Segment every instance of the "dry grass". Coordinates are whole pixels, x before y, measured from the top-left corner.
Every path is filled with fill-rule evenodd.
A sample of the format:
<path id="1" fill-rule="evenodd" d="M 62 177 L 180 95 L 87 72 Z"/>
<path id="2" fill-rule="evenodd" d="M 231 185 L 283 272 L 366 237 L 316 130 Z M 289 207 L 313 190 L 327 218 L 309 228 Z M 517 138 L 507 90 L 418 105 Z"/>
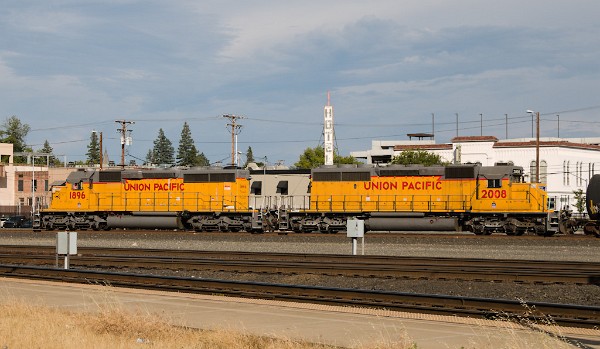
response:
<path id="1" fill-rule="evenodd" d="M 39 305 L 31 305 L 22 301 L 10 300 L 0 304 L 0 348 L 86 349 L 147 348 L 200 348 L 221 349 L 236 348 L 259 349 L 320 349 L 335 348 L 330 346 L 276 338 L 264 337 L 224 330 L 200 330 L 174 326 L 156 315 L 130 312 L 112 306 L 102 307 L 98 313 L 75 312 Z M 376 344 L 368 348 L 388 349 L 393 347 L 383 344 Z M 408 345 L 400 348 L 416 348 Z"/>
<path id="2" fill-rule="evenodd" d="M 202 330 L 179 327 L 157 315 L 147 313 L 126 311 L 118 304 L 109 302 L 102 305 L 96 304 L 98 312 L 71 312 L 63 309 L 28 303 L 10 298 L 0 303 L 0 349 L 27 348 L 61 349 L 114 348 L 202 348 L 219 349 L 224 348 L 273 349 L 322 349 L 335 347 L 278 338 L 263 337 L 225 330 Z M 523 336 L 517 329 L 499 328 L 493 338 L 480 338 L 463 347 L 476 349 L 491 348 L 521 349 L 530 348 L 571 348 L 578 347 L 568 343 L 562 338 L 537 330 L 532 330 L 529 336 Z M 392 341 L 385 340 L 389 335 L 382 333 L 380 342 L 356 346 L 367 349 L 419 349 L 420 347 L 408 340 Z M 515 318 L 503 320 L 515 322 Z M 472 331 L 478 332 L 477 325 Z M 450 348 L 441 344 L 440 348 Z M 499 344 L 498 338 L 504 339 Z M 531 324 L 532 329 L 537 325 Z"/>

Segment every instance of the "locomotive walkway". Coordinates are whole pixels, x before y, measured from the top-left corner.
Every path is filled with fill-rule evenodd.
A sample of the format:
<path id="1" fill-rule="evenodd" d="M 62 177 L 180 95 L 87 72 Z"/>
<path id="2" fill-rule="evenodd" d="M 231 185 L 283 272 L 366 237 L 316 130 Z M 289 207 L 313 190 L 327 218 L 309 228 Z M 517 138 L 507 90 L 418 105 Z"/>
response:
<path id="1" fill-rule="evenodd" d="M 547 334 L 560 335 L 568 342 L 582 348 L 600 348 L 600 330 L 548 327 L 533 331 L 529 328 L 514 323 L 406 313 L 393 311 L 361 309 L 264 300 L 258 300 L 183 293 L 170 293 L 157 291 L 126 289 L 92 285 L 77 285 L 43 281 L 20 280 L 0 278 L 1 295 L 27 300 L 34 303 L 60 307 L 75 311 L 98 311 L 101 307 L 118 305 L 126 309 L 161 314 L 176 325 L 205 329 L 214 328 L 226 328 L 261 335 L 271 335 L 293 339 L 301 339 L 345 347 L 355 347 L 380 343 L 400 346 L 416 343 L 418 348 L 424 349 L 437 348 L 536 347 L 542 342 L 550 349 L 554 340 Z"/>

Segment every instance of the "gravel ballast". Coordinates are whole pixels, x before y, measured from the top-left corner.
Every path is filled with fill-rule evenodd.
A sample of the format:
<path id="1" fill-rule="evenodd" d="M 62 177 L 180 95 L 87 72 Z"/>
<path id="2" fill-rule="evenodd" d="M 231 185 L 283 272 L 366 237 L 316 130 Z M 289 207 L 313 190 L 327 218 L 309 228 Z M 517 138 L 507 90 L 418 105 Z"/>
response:
<path id="1" fill-rule="evenodd" d="M 581 261 L 600 262 L 600 240 L 592 237 L 551 237 L 547 238 L 534 236 L 510 237 L 502 235 L 482 236 L 447 234 L 367 234 L 364 254 L 402 256 L 480 258 L 531 260 Z M 470 297 L 497 298 L 535 302 L 544 302 L 600 306 L 600 287 L 595 285 L 565 285 L 557 284 L 543 285 L 506 282 L 478 282 L 447 280 L 418 280 L 338 277 L 310 275 L 278 275 L 251 273 L 202 272 L 183 272 L 163 271 L 157 273 L 188 277 L 267 282 L 349 288 L 452 295 Z M 124 231 L 107 232 L 79 232 L 78 245 L 82 247 L 109 247 L 266 252 L 336 254 L 351 254 L 351 240 L 342 235 L 309 235 L 295 234 L 285 235 L 267 234 L 263 235 L 215 233 L 165 232 L 133 233 Z M 18 233 L 1 230 L 0 243 L 4 245 L 36 245 L 51 246 L 55 244 L 56 236 L 54 232 L 31 233 Z M 362 247 L 359 242 L 359 255 Z"/>

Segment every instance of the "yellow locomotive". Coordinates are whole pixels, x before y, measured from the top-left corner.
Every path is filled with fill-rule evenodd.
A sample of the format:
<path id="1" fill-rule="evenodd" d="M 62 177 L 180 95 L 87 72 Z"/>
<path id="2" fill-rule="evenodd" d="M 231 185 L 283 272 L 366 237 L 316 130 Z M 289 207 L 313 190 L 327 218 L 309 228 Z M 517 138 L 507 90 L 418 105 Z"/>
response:
<path id="1" fill-rule="evenodd" d="M 46 229 L 90 229 L 135 228 L 186 229 L 200 231 L 247 231 L 286 230 L 298 232 L 317 231 L 331 233 L 345 230 L 347 218 L 364 219 L 366 229 L 371 231 L 424 230 L 446 230 L 469 231 L 479 234 L 502 232 L 513 235 L 520 235 L 526 232 L 547 234 L 547 196 L 544 185 L 524 182 L 522 168 L 514 166 L 492 166 L 466 165 L 444 166 L 395 166 L 383 167 L 342 165 L 313 169 L 307 181 L 308 173 L 290 171 L 282 181 L 284 173 L 256 172 L 254 179 L 252 171 L 236 169 L 156 169 L 105 171 L 84 170 L 71 173 L 64 183 L 52 187 L 52 200 L 49 208 L 41 212 L 40 227 Z M 292 183 L 293 176 L 300 178 L 294 187 L 297 191 L 288 192 L 287 182 Z"/>
<path id="2" fill-rule="evenodd" d="M 248 190 L 249 186 L 248 171 L 219 169 L 213 170 L 120 170 L 106 171 L 84 170 L 71 173 L 64 183 L 52 187 L 52 197 L 50 207 L 41 212 L 40 227 L 44 229 L 92 229 L 125 228 L 147 228 L 213 230 L 223 230 L 234 231 L 250 229 L 248 214 Z"/>
<path id="3" fill-rule="evenodd" d="M 523 168 L 515 166 L 501 166 L 458 165 L 454 166 L 430 166 L 349 167 L 319 168 L 312 171 L 311 206 L 307 212 L 292 214 L 291 223 L 292 229 L 317 229 L 325 231 L 345 230 L 345 220 L 350 216 L 364 219 L 366 230 L 446 230 L 471 231 L 477 234 L 488 234 L 494 232 L 503 232 L 513 235 L 520 235 L 528 231 L 544 235 L 547 231 L 547 194 L 543 185 L 523 182 Z"/>

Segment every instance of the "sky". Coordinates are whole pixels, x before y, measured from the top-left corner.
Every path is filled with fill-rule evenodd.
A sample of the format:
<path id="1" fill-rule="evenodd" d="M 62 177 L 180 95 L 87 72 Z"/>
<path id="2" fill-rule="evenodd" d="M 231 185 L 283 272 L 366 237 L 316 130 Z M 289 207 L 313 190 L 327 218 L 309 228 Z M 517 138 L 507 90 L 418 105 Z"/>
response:
<path id="1" fill-rule="evenodd" d="M 38 151 L 47 139 L 57 155 L 69 161 L 85 160 L 92 131 L 101 132 L 110 159 L 120 163 L 121 145 L 117 120 L 130 121 L 132 144 L 126 147 L 126 161 L 143 162 L 161 128 L 177 150 L 184 122 L 188 122 L 196 146 L 212 163 L 231 162 L 231 136 L 226 115 L 240 116 L 237 146 L 243 163 L 249 146 L 256 160 L 293 165 L 305 149 L 322 143 L 323 112 L 329 90 L 334 111 L 336 144 L 339 154 L 347 157 L 351 151 L 370 150 L 372 140 L 408 140 L 407 133 L 434 133 L 437 143 L 449 142 L 453 137 L 489 135 L 502 139 L 532 137 L 531 109 L 540 113 L 540 137 L 600 137 L 600 2 L 593 0 L 556 1 L 404 0 L 340 1 L 120 0 L 3 0 L 0 15 L 0 123 L 14 115 L 31 127 L 25 142 Z"/>

